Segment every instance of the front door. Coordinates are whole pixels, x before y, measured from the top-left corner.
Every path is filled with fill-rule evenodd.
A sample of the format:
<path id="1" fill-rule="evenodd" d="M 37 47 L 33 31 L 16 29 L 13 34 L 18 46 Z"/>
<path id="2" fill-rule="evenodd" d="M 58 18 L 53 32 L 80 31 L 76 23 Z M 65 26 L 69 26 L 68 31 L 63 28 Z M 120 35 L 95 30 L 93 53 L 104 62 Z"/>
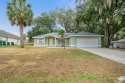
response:
<path id="1" fill-rule="evenodd" d="M 52 47 L 53 45 L 53 39 L 50 38 L 49 41 L 49 46 Z"/>

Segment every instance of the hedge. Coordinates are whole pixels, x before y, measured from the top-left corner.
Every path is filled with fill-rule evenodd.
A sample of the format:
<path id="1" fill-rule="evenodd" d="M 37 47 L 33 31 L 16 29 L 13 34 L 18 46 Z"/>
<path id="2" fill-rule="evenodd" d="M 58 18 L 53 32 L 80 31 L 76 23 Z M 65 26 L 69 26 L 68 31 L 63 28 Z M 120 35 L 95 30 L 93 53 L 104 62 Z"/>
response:
<path id="1" fill-rule="evenodd" d="M 7 42 L 7 45 L 10 45 L 10 42 Z"/>
<path id="2" fill-rule="evenodd" d="M 3 41 L 2 44 L 5 45 L 6 45 L 6 41 Z"/>
<path id="3" fill-rule="evenodd" d="M 1 46 L 3 41 L 1 39 L 0 42 L 0 46 Z"/>

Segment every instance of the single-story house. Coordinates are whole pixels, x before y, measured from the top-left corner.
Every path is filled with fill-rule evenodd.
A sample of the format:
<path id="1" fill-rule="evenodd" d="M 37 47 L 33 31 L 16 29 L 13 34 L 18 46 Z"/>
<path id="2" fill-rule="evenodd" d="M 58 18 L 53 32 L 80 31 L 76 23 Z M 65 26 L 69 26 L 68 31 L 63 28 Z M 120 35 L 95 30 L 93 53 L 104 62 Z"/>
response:
<path id="1" fill-rule="evenodd" d="M 113 48 L 125 48 L 125 39 L 120 39 L 122 40 L 112 41 L 113 45 Z"/>
<path id="2" fill-rule="evenodd" d="M 81 31 L 83 32 L 73 33 L 66 33 L 64 34 L 65 40 L 65 46 L 74 47 L 101 47 L 101 37 L 103 37 L 103 35 L 96 34 L 87 32 L 85 32 Z M 33 37 L 34 39 L 34 46 L 38 46 L 51 47 L 56 47 L 61 46 L 61 42 L 60 35 L 56 32 L 52 32 L 54 33 L 43 34 L 45 35 L 40 35 Z"/>
<path id="3" fill-rule="evenodd" d="M 11 46 L 13 42 L 14 45 L 19 45 L 20 43 L 20 39 L 19 41 L 20 38 L 19 37 L 15 35 L 10 33 L 3 30 L 0 30 L 0 40 L 5 41 L 7 45 L 7 42 L 10 43 Z"/>

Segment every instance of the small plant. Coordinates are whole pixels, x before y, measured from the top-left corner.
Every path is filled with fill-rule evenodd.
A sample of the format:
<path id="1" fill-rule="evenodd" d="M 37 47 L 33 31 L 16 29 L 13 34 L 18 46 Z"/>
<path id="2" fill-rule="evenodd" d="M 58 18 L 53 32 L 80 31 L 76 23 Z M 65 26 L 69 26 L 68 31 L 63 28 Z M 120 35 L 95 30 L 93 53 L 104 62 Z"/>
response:
<path id="1" fill-rule="evenodd" d="M 75 75 L 77 79 L 83 80 L 87 80 L 96 81 L 96 83 L 101 83 L 100 79 L 96 76 L 93 74 L 89 74 L 85 76 L 83 74 L 79 73 L 78 73 Z"/>
<path id="2" fill-rule="evenodd" d="M 11 42 L 11 45 L 14 45 L 14 42 Z"/>
<path id="3" fill-rule="evenodd" d="M 60 40 L 61 38 L 62 48 L 63 46 L 65 50 L 65 40 L 64 35 L 65 31 L 63 29 L 59 29 L 61 30 L 58 30 L 58 34 L 62 36 L 61 37 Z"/>
<path id="4" fill-rule="evenodd" d="M 2 40 L 0 40 L 0 47 L 2 44 Z"/>
<path id="5" fill-rule="evenodd" d="M 19 77 L 13 82 L 16 83 L 31 83 L 35 80 L 33 76 L 31 75 L 24 75 Z"/>
<path id="6" fill-rule="evenodd" d="M 7 45 L 10 45 L 10 42 L 7 42 Z"/>
<path id="7" fill-rule="evenodd" d="M 1 43 L 5 46 L 6 45 L 6 41 L 4 41 Z"/>

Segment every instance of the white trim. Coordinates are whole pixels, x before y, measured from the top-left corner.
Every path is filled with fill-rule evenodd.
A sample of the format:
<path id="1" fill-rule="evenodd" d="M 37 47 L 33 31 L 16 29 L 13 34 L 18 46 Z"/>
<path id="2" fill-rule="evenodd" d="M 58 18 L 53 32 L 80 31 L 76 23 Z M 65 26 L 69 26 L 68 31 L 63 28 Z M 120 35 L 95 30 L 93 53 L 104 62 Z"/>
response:
<path id="1" fill-rule="evenodd" d="M 36 47 L 44 47 L 44 45 L 33 45 Z"/>
<path id="2" fill-rule="evenodd" d="M 103 37 L 103 35 L 71 35 L 68 37 L 74 37 L 72 36 L 77 37 L 87 37 L 85 36 L 89 37 L 87 36 L 94 37 Z"/>
<path id="3" fill-rule="evenodd" d="M 55 39 L 55 48 L 56 46 L 56 37 Z"/>
<path id="4" fill-rule="evenodd" d="M 19 39 L 21 38 L 17 36 L 17 38 L 15 37 L 8 36 L 8 37 L 4 35 L 1 35 L 0 37 L 5 37 L 15 39 Z M 15 36 L 16 36 L 16 35 L 15 34 Z"/>
<path id="5" fill-rule="evenodd" d="M 44 48 L 46 43 L 45 39 L 44 37 Z"/>
<path id="6" fill-rule="evenodd" d="M 76 37 L 89 37 L 87 36 L 92 37 L 104 37 L 104 35 L 70 35 L 69 37 L 65 37 L 65 38 Z M 56 38 L 61 38 L 51 34 L 46 34 L 48 35 L 45 35 L 41 37 L 32 37 L 35 38 L 43 38 L 47 36 L 52 36 Z"/>
<path id="7" fill-rule="evenodd" d="M 98 45 L 98 47 L 102 47 L 102 45 Z"/>
<path id="8" fill-rule="evenodd" d="M 76 45 L 70 45 L 68 46 L 75 47 L 76 47 Z"/>

